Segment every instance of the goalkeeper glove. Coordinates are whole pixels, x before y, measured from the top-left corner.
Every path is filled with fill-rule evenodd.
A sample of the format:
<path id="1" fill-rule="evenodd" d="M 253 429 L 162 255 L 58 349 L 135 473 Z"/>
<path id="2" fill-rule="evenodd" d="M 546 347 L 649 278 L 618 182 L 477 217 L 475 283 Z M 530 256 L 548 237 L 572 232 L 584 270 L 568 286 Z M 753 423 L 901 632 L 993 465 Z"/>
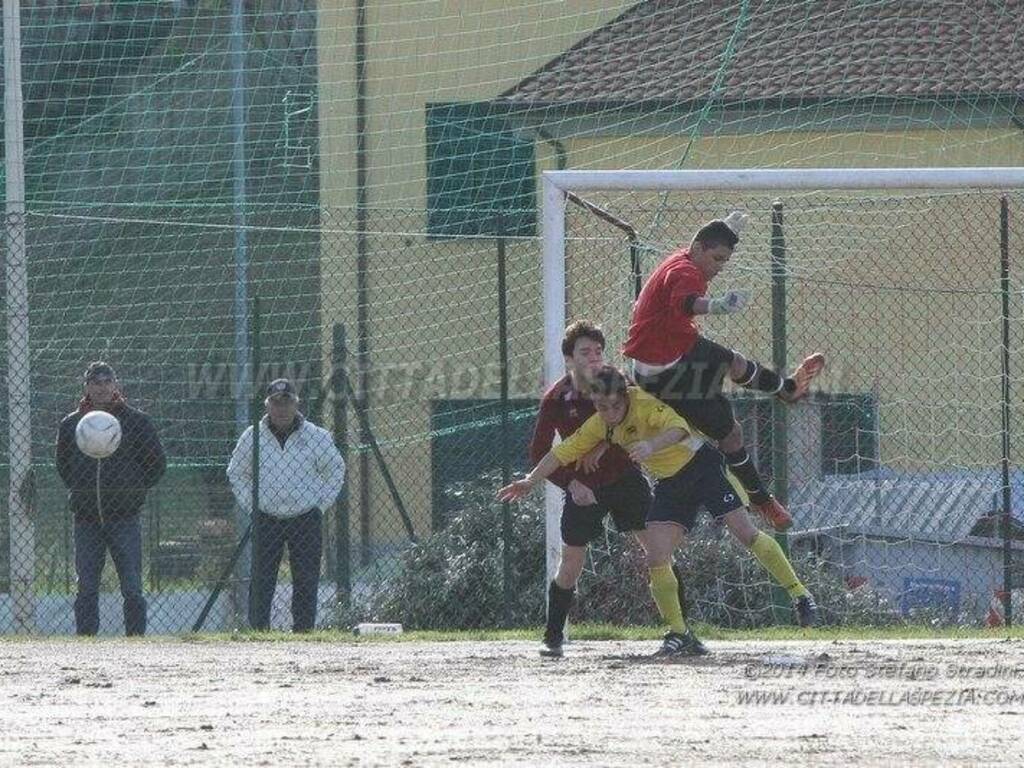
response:
<path id="1" fill-rule="evenodd" d="M 741 311 L 746 305 L 749 298 L 748 294 L 742 291 L 734 290 L 730 290 L 722 296 L 708 300 L 708 314 L 716 315 L 723 314 L 733 314 Z"/>
<path id="2" fill-rule="evenodd" d="M 749 215 L 742 211 L 733 211 L 727 215 L 723 221 L 733 232 L 738 237 L 741 235 L 749 219 Z"/>

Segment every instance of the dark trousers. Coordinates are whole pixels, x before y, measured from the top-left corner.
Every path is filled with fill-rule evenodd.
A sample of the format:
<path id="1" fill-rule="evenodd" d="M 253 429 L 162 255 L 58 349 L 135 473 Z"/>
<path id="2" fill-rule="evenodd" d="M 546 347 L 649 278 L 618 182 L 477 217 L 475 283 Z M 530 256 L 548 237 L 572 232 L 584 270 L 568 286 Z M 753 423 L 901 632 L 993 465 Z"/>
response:
<path id="1" fill-rule="evenodd" d="M 315 626 L 322 545 L 322 513 L 317 509 L 293 518 L 279 518 L 258 512 L 255 523 L 254 557 L 250 601 L 250 626 L 254 629 L 265 630 L 270 628 L 270 616 L 279 567 L 287 543 L 293 590 L 292 599 L 293 632 L 310 631 Z"/>
<path id="2" fill-rule="evenodd" d="M 143 593 L 142 574 L 142 548 L 141 525 L 138 514 L 124 519 L 115 518 L 103 521 L 76 521 L 74 526 L 75 562 L 78 589 L 74 609 L 77 635 L 96 635 L 99 628 L 99 587 L 108 549 L 119 579 L 123 603 L 125 631 L 128 636 L 145 634 L 147 604 Z"/>

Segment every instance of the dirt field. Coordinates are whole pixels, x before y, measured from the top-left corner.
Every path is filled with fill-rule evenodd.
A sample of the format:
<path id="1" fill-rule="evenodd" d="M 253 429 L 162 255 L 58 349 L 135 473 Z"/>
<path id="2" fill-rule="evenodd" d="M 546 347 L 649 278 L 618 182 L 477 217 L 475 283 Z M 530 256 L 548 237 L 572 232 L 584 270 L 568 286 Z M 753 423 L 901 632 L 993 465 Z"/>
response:
<path id="1" fill-rule="evenodd" d="M 1024 643 L 1007 641 L 869 641 L 761 643 L 711 643 L 714 655 L 697 661 L 657 662 L 643 656 L 655 643 L 585 642 L 573 644 L 561 661 L 541 660 L 530 643 L 358 643 L 343 642 L 193 643 L 175 640 L 77 642 L 65 639 L 0 642 L 0 764 L 147 764 L 433 766 L 458 764 L 601 765 L 733 764 L 818 765 L 1024 765 Z M 741 700 L 742 696 L 775 696 L 773 701 Z"/>

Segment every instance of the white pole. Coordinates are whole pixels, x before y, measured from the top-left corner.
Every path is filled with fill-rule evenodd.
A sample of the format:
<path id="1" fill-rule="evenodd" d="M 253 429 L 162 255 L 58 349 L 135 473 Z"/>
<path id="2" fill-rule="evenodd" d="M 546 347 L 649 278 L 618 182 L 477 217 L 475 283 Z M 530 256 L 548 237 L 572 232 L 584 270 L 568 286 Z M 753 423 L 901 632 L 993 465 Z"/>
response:
<path id="1" fill-rule="evenodd" d="M 231 0 L 230 46 L 232 67 L 231 115 L 233 132 L 232 159 L 235 259 L 234 328 L 235 354 L 235 428 L 240 433 L 249 425 L 252 396 L 250 381 L 249 299 L 248 292 L 249 265 L 246 216 L 247 192 L 245 137 L 246 121 L 246 43 L 244 25 L 244 0 Z"/>
<path id="2" fill-rule="evenodd" d="M 33 583 L 35 566 L 34 529 L 30 515 L 32 491 L 28 293 L 27 280 L 23 120 L 21 68 L 20 9 L 18 0 L 4 0 L 4 64 L 5 188 L 6 208 L 4 249 L 6 277 L 8 395 L 9 417 L 9 482 L 10 570 L 15 632 L 22 634 L 35 632 L 35 601 Z"/>
<path id="3" fill-rule="evenodd" d="M 253 397 L 252 376 L 259 373 L 251 370 L 250 355 L 251 351 L 248 283 L 250 270 L 247 231 L 247 175 L 245 139 L 246 127 L 246 81 L 247 45 L 245 35 L 243 0 L 231 0 L 230 48 L 232 68 L 231 114 L 233 131 L 232 159 L 233 183 L 235 288 L 234 293 L 234 358 L 235 428 L 240 435 L 251 422 L 251 408 Z M 231 594 L 236 615 L 246 615 L 249 598 L 248 592 L 252 557 L 251 543 L 245 546 L 237 561 L 235 572 L 235 586 Z M 236 504 L 236 534 L 241 538 L 249 523 L 249 516 Z"/>
<path id="4" fill-rule="evenodd" d="M 544 377 L 545 387 L 549 387 L 564 374 L 564 359 L 562 355 L 560 342 L 565 326 L 565 215 L 566 195 L 544 175 L 543 191 L 543 304 L 544 326 Z M 548 583 L 553 579 L 557 571 L 561 550 L 560 520 L 562 501 L 560 491 L 550 483 L 545 483 L 546 535 L 546 566 Z"/>
<path id="5" fill-rule="evenodd" d="M 988 188 L 1007 189 L 1024 187 L 1024 167 L 965 168 L 848 169 L 838 168 L 804 169 L 743 169 L 667 171 L 548 171 L 544 173 L 545 185 L 549 182 L 563 191 L 613 190 L 780 190 L 885 189 Z"/>

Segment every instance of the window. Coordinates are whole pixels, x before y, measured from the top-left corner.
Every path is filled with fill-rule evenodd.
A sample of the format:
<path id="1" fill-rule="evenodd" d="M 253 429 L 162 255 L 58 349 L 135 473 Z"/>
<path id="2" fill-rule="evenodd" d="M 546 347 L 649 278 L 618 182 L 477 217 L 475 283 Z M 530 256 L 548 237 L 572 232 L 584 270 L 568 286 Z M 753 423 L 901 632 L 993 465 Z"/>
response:
<path id="1" fill-rule="evenodd" d="M 426 123 L 428 233 L 432 238 L 477 235 L 533 236 L 536 228 L 535 171 L 534 145 L 520 136 L 508 119 L 505 108 L 485 103 L 472 104 L 433 104 L 427 106 Z"/>

